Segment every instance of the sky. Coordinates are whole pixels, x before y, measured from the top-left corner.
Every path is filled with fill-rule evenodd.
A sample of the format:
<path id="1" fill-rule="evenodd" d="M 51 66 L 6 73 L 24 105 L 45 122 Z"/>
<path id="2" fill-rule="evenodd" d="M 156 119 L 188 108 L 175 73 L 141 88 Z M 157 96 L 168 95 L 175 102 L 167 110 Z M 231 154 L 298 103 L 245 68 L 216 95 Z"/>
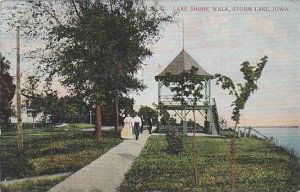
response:
<path id="1" fill-rule="evenodd" d="M 152 106 L 153 101 L 157 103 L 157 83 L 153 78 L 166 67 L 183 48 L 183 20 L 184 22 L 184 49 L 210 74 L 220 73 L 229 77 L 235 82 L 244 82 L 240 70 L 240 64 L 248 60 L 253 66 L 266 54 L 269 58 L 258 84 L 258 90 L 251 95 L 242 114 L 240 123 L 244 126 L 291 126 L 300 125 L 300 34 L 300 1 L 285 0 L 281 1 L 238 1 L 222 0 L 218 1 L 196 0 L 154 0 L 165 9 L 166 13 L 171 14 L 174 10 L 178 12 L 175 23 L 162 26 L 161 39 L 150 47 L 154 54 L 151 58 L 146 59 L 143 71 L 138 74 L 149 87 L 138 95 L 132 95 L 136 101 L 136 110 L 142 105 Z M 212 98 L 216 99 L 219 115 L 228 121 L 230 125 L 234 124 L 230 119 L 232 111 L 231 103 L 235 99 L 215 84 L 213 79 L 212 84 Z M 13 52 L 15 48 L 15 36 L 13 30 L 0 32 L 0 51 L 7 54 L 7 58 L 14 64 L 16 59 Z M 17 2 L 12 0 L 2 0 L 0 11 L 12 11 Z M 22 66 L 23 74 L 30 73 L 31 65 L 23 61 Z M 37 42 L 23 42 L 24 48 L 39 46 Z M 153 0 L 148 0 L 146 4 L 152 4 Z M 65 91 L 60 88 L 61 93 Z"/>

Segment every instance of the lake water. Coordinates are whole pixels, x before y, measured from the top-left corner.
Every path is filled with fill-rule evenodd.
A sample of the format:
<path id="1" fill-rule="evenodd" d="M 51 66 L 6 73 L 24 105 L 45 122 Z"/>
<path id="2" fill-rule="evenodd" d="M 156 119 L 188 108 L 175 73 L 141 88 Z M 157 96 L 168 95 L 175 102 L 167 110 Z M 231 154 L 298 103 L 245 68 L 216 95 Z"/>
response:
<path id="1" fill-rule="evenodd" d="M 274 137 L 272 138 L 276 139 L 276 144 L 287 148 L 293 149 L 296 155 L 300 158 L 300 127 L 294 128 L 289 128 L 291 127 L 286 128 L 282 127 L 274 127 L 270 128 L 253 128 L 258 131 L 264 135 L 270 137 Z"/>

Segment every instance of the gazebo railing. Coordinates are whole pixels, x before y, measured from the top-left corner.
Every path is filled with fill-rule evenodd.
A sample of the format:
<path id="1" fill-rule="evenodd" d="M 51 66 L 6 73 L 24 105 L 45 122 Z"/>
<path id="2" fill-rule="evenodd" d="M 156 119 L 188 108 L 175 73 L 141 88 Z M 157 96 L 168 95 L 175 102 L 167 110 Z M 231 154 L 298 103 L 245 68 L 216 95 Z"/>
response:
<path id="1" fill-rule="evenodd" d="M 174 101 L 173 99 L 174 95 L 161 95 L 160 99 L 160 103 L 161 102 L 165 105 L 180 105 L 182 104 L 178 101 Z M 205 100 L 206 99 L 202 99 L 197 102 L 199 105 L 203 105 L 203 103 Z"/>
<path id="2" fill-rule="evenodd" d="M 171 95 L 162 95 L 160 99 L 162 99 L 160 101 L 165 105 L 180 105 L 181 103 L 177 101 L 174 101 L 173 98 L 175 96 Z"/>

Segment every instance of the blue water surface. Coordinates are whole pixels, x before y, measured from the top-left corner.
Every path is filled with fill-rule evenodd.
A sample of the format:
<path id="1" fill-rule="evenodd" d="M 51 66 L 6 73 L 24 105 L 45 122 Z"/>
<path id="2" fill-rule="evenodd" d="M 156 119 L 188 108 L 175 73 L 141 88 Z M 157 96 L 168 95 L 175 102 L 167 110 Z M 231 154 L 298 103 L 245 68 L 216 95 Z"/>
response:
<path id="1" fill-rule="evenodd" d="M 269 137 L 274 137 L 272 138 L 276 139 L 276 144 L 282 146 L 286 148 L 292 149 L 294 152 L 296 156 L 300 158 L 300 127 L 290 128 L 292 127 L 273 127 L 271 128 L 254 128 L 261 133 Z"/>

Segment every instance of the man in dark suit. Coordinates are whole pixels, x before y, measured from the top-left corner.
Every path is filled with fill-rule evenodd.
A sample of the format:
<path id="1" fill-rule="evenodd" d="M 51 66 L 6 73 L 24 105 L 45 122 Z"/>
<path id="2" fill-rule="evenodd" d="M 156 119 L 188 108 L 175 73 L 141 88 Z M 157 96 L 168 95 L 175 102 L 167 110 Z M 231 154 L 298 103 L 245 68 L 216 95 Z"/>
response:
<path id="1" fill-rule="evenodd" d="M 139 117 L 141 118 L 141 121 L 140 132 L 142 135 L 143 129 L 143 125 L 144 127 L 145 123 L 143 116 Z"/>
<path id="2" fill-rule="evenodd" d="M 137 113 L 133 119 L 134 131 L 136 139 L 137 141 L 139 137 L 139 134 L 140 130 L 139 130 L 141 127 L 142 123 L 141 119 L 138 115 Z"/>
<path id="3" fill-rule="evenodd" d="M 148 123 L 148 128 L 149 134 L 152 134 L 152 124 L 153 126 L 152 118 L 149 118 Z"/>

